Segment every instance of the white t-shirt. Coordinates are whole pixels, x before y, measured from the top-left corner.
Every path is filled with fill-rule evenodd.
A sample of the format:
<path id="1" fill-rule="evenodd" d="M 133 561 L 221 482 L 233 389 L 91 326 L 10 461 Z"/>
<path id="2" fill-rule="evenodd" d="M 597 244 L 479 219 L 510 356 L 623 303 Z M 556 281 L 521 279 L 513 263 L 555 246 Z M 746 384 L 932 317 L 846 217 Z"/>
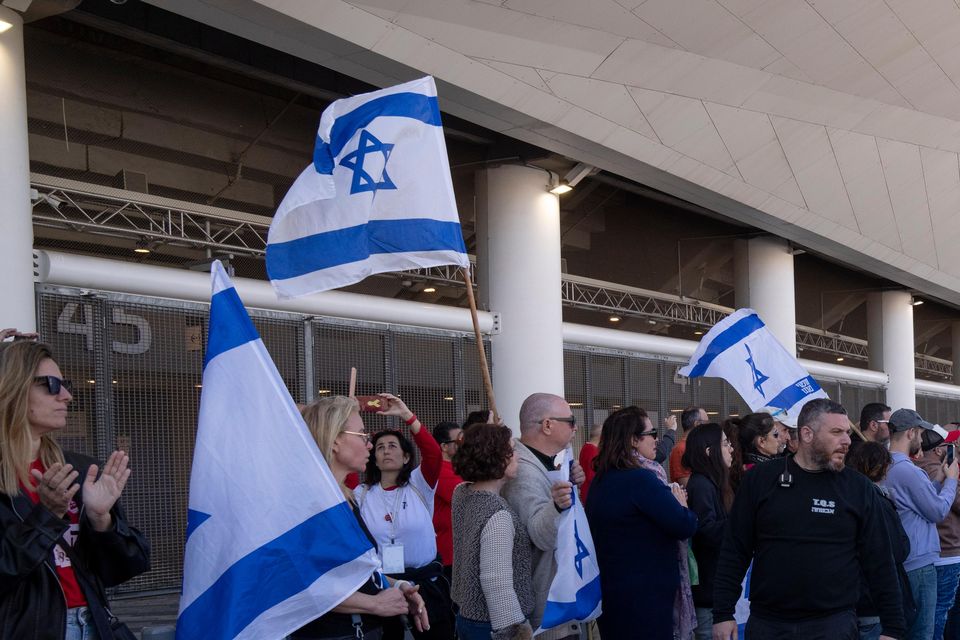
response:
<path id="1" fill-rule="evenodd" d="M 436 535 L 432 524 L 435 490 L 427 482 L 418 466 L 414 469 L 407 484 L 387 492 L 378 484 L 371 486 L 361 484 L 354 489 L 355 498 L 360 507 L 361 514 L 369 530 L 376 540 L 382 557 L 382 544 L 403 544 L 404 563 L 407 568 L 419 568 L 432 562 L 437 556 Z"/>

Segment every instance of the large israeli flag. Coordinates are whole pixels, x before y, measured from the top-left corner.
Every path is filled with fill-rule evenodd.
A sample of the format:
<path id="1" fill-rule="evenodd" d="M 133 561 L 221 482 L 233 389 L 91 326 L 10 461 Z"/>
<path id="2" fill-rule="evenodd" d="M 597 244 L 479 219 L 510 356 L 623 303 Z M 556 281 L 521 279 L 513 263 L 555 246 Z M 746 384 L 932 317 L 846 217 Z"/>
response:
<path id="1" fill-rule="evenodd" d="M 536 630 L 535 635 L 569 622 L 585 622 L 598 618 L 602 612 L 600 579 L 594 544 L 584 509 L 577 495 L 577 491 L 572 491 L 573 505 L 559 516 L 557 545 L 554 554 L 558 568 L 550 587 L 540 628 Z M 551 472 L 551 480 L 569 481 L 569 468 L 574 460 L 572 449 L 567 447 L 559 471 Z"/>
<path id="2" fill-rule="evenodd" d="M 786 415 L 780 420 L 794 426 L 801 408 L 809 400 L 828 397 L 818 384 L 770 332 L 754 310 L 746 308 L 738 310 L 717 324 L 704 336 L 687 366 L 680 369 L 679 374 L 691 377 L 719 377 L 731 383 L 753 412 L 765 408 L 782 410 Z"/>
<path id="3" fill-rule="evenodd" d="M 198 427 L 190 485 L 183 585 L 177 629 L 177 640 L 279 639 L 336 606 L 368 580 L 379 565 L 377 554 L 353 515 L 219 260 L 212 267 L 213 292 Z"/>
<path id="4" fill-rule="evenodd" d="M 269 232 L 266 256 L 268 275 L 279 297 L 288 298 L 349 285 L 375 273 L 452 264 L 469 267 L 453 190 L 434 80 L 430 76 L 386 89 L 335 101 L 322 113 L 312 164 L 301 173 L 278 208 Z"/>

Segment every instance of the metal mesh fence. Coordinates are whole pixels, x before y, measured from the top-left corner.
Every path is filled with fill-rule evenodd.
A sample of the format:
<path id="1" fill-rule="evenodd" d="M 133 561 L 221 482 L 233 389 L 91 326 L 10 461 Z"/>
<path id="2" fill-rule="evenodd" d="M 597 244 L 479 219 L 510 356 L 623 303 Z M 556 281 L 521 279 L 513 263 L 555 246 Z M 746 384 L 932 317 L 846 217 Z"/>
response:
<path id="1" fill-rule="evenodd" d="M 127 593 L 180 587 L 189 482 L 202 381 L 203 347 L 208 328 L 208 305 L 111 294 L 83 295 L 77 290 L 42 287 L 38 296 L 38 325 L 44 339 L 52 345 L 65 376 L 75 382 L 76 392 L 67 427 L 58 437 L 65 448 L 103 459 L 116 447 L 130 452 L 134 473 L 123 495 L 131 522 L 149 537 L 153 550 L 153 569 L 119 588 Z M 347 393 L 350 366 L 358 367 L 358 394 L 391 391 L 401 396 L 429 428 L 441 420 L 463 421 L 467 411 L 485 406 L 474 339 L 457 333 L 319 319 L 291 314 L 251 310 L 253 321 L 296 402 L 303 402 L 319 395 Z M 397 420 L 370 414 L 363 416 L 371 431 L 385 427 Z"/>
<path id="2" fill-rule="evenodd" d="M 146 533 L 153 546 L 153 570 L 121 587 L 124 592 L 179 588 L 189 480 L 202 378 L 203 348 L 208 328 L 208 305 L 112 294 L 87 295 L 76 289 L 39 286 L 37 322 L 43 338 L 53 346 L 64 375 L 76 384 L 67 427 L 58 437 L 65 448 L 103 459 L 117 446 L 130 452 L 134 474 L 123 495 L 132 523 Z M 397 393 L 429 428 L 442 420 L 462 421 L 469 412 L 486 406 L 473 336 L 460 333 L 252 310 L 252 319 L 296 402 L 303 402 L 319 396 L 347 393 L 350 366 L 358 368 L 358 394 L 386 391 Z M 634 403 L 646 409 L 655 425 L 662 426 L 662 417 L 691 405 L 702 406 L 715 421 L 749 412 L 739 395 L 723 381 L 712 379 L 689 380 L 675 375 L 681 363 L 630 353 L 569 345 L 564 351 L 565 393 L 578 422 L 577 450 L 589 436 L 589 425 L 603 421 L 612 410 Z M 884 399 L 882 388 L 823 380 L 819 384 L 856 419 L 863 404 Z M 927 395 L 918 396 L 918 410 L 929 420 L 942 424 L 960 418 L 960 401 Z M 363 418 L 371 430 L 400 425 L 395 419 L 368 414 Z"/>

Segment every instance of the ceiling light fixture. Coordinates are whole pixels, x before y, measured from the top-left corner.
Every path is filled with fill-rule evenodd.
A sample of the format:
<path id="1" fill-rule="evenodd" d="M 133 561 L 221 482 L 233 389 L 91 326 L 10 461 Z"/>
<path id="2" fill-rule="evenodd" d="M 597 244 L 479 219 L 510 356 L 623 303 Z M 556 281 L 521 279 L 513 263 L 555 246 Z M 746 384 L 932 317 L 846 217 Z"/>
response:
<path id="1" fill-rule="evenodd" d="M 699 336 L 703 335 L 704 332 L 701 330 L 696 330 L 698 331 L 694 331 L 694 335 Z"/>
<path id="2" fill-rule="evenodd" d="M 423 293 L 434 293 L 436 292 L 436 288 L 431 286 L 423 289 Z"/>
<path id="3" fill-rule="evenodd" d="M 839 355 L 836 359 L 837 362 L 842 362 L 844 361 L 844 357 L 840 356 Z"/>
<path id="4" fill-rule="evenodd" d="M 448 401 L 453 401 L 454 399 L 455 398 L 451 396 L 447 396 L 443 398 L 443 400 Z"/>
<path id="5" fill-rule="evenodd" d="M 317 393 L 320 395 L 324 395 L 329 394 L 332 392 L 328 389 L 319 389 Z"/>
<path id="6" fill-rule="evenodd" d="M 588 176 L 598 172 L 597 168 L 585 163 L 578 163 L 561 179 L 555 184 L 549 185 L 549 192 L 557 195 L 561 195 L 570 192 L 581 181 Z"/>
<path id="7" fill-rule="evenodd" d="M 620 321 L 621 319 L 619 316 L 613 315 L 609 317 L 609 321 L 615 323 Z"/>
<path id="8" fill-rule="evenodd" d="M 137 243 L 135 249 L 134 247 L 134 252 L 140 254 L 147 254 L 151 253 L 151 249 L 149 247 L 148 242 L 145 238 L 141 238 Z"/>

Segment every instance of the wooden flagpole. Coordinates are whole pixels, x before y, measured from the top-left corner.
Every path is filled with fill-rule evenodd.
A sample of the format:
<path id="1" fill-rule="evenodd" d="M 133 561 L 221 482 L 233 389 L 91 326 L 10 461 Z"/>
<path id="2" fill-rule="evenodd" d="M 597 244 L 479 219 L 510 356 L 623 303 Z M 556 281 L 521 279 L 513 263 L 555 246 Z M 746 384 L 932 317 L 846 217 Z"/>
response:
<path id="1" fill-rule="evenodd" d="M 467 295 L 475 336 L 483 382 L 487 397 L 489 409 L 493 414 L 493 421 L 496 425 L 501 423 L 501 418 L 497 409 L 482 337 L 479 325 L 477 310 L 473 289 L 473 285 L 469 271 L 469 267 L 463 267 L 461 270 L 466 287 Z"/>

